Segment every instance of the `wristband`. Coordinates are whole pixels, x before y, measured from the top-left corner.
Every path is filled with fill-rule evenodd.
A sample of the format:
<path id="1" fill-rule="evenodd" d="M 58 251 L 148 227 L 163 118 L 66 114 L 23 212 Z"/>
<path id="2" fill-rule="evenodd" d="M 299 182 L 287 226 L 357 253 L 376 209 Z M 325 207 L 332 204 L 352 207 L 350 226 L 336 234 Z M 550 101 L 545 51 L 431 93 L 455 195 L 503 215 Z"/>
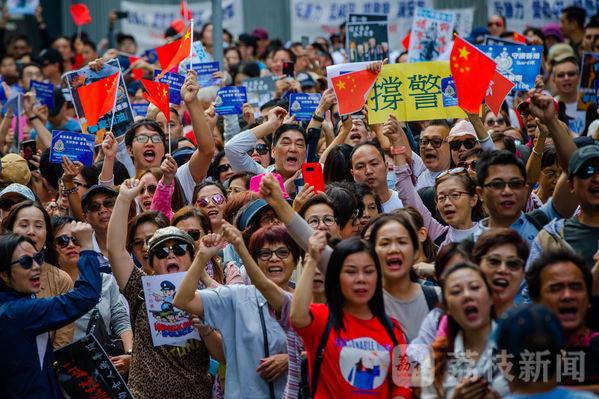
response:
<path id="1" fill-rule="evenodd" d="M 490 133 L 488 133 L 487 137 L 481 140 L 479 138 L 478 142 L 480 143 L 483 143 L 488 141 L 492 138 Z"/>
<path id="2" fill-rule="evenodd" d="M 28 118 L 28 121 L 32 122 L 33 121 L 37 119 L 38 119 L 40 118 L 36 115 L 33 116 Z"/>
<path id="3" fill-rule="evenodd" d="M 67 196 L 78 192 L 78 187 L 74 186 L 76 187 L 70 188 L 71 189 L 66 188 L 62 190 L 62 195 L 63 195 Z"/>
<path id="4" fill-rule="evenodd" d="M 390 149 L 390 153 L 393 155 L 405 155 L 407 150 L 405 146 L 401 146 L 395 147 L 392 146 Z"/>
<path id="5" fill-rule="evenodd" d="M 322 122 L 324 121 L 324 117 L 319 116 L 314 113 L 312 116 L 312 119 L 316 120 L 314 121 Z"/>

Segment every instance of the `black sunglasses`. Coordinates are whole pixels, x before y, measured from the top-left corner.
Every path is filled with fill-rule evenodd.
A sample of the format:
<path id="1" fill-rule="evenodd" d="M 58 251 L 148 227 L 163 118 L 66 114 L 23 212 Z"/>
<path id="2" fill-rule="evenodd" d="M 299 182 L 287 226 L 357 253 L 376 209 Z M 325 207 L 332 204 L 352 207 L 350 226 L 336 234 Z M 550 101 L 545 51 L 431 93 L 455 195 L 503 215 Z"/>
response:
<path id="1" fill-rule="evenodd" d="M 216 170 L 217 173 L 223 173 L 231 169 L 231 165 L 227 163 L 228 164 L 223 164 L 216 166 L 215 170 Z"/>
<path id="2" fill-rule="evenodd" d="M 253 148 L 248 150 L 247 153 L 247 154 L 251 156 L 255 150 L 259 155 L 266 155 L 269 151 L 269 147 L 265 144 L 258 144 Z"/>
<path id="3" fill-rule="evenodd" d="M 575 174 L 576 177 L 583 179 L 587 179 L 593 176 L 594 174 L 599 173 L 599 165 L 588 164 L 581 167 L 580 167 L 578 171 Z"/>
<path id="4" fill-rule="evenodd" d="M 456 140 L 449 143 L 449 145 L 451 150 L 456 151 L 460 149 L 462 145 L 468 150 L 474 148 L 476 145 L 477 141 L 473 139 L 465 139 L 467 140 L 459 141 Z"/>
<path id="5" fill-rule="evenodd" d="M 169 254 L 172 251 L 174 255 L 179 257 L 184 255 L 187 251 L 187 244 L 178 243 L 171 246 L 162 246 L 155 249 L 154 253 L 158 259 L 165 259 Z"/>
<path id="6" fill-rule="evenodd" d="M 101 208 L 103 206 L 107 209 L 112 209 L 114 206 L 115 202 L 115 198 L 108 198 L 101 202 L 94 202 L 88 205 L 86 209 L 91 212 L 98 212 Z"/>
<path id="7" fill-rule="evenodd" d="M 78 240 L 74 237 L 69 236 L 65 235 L 61 235 L 56 237 L 56 241 L 57 245 L 61 248 L 66 248 L 72 240 L 73 245 L 79 246 L 80 244 Z"/>
<path id="8" fill-rule="evenodd" d="M 191 238 L 195 241 L 199 240 L 201 237 L 201 231 L 199 230 L 188 230 L 187 233 Z"/>
<path id="9" fill-rule="evenodd" d="M 19 263 L 24 269 L 28 270 L 32 268 L 34 262 L 38 264 L 40 266 L 44 263 L 45 257 L 44 251 L 40 251 L 32 257 L 33 256 L 25 255 L 23 256 L 18 259 L 10 264 L 10 266 Z"/>

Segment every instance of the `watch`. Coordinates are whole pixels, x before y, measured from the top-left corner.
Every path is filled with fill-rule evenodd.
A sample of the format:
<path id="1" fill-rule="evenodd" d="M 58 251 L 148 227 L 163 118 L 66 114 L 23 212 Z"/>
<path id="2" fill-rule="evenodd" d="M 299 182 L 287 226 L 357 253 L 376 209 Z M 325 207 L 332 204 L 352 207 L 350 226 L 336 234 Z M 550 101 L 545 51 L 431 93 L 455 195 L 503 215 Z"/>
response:
<path id="1" fill-rule="evenodd" d="M 312 120 L 313 119 L 319 122 L 323 122 L 324 121 L 324 117 L 318 116 L 318 115 L 314 113 L 312 116 Z"/>
<path id="2" fill-rule="evenodd" d="M 391 147 L 390 149 L 390 153 L 393 155 L 403 155 L 405 154 L 407 150 L 405 146 L 399 146 L 397 147 Z"/>

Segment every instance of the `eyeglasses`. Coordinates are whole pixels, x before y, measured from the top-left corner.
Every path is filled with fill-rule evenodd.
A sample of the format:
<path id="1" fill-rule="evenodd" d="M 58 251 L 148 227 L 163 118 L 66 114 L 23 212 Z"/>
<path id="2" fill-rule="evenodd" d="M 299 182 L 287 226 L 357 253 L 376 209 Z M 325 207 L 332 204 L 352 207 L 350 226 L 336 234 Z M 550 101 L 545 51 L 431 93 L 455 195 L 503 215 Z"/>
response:
<path id="1" fill-rule="evenodd" d="M 136 136 L 135 135 L 134 139 L 136 142 L 144 144 L 150 141 L 153 143 L 159 143 L 163 142 L 163 140 L 162 136 L 158 134 L 150 136 L 145 134 L 140 134 Z"/>
<path id="2" fill-rule="evenodd" d="M 17 202 L 9 199 L 5 199 L 0 201 L 0 209 L 7 211 L 11 209 Z"/>
<path id="3" fill-rule="evenodd" d="M 218 194 L 215 194 L 210 197 L 202 197 L 197 199 L 196 203 L 200 208 L 204 208 L 208 206 L 210 201 L 211 201 L 216 205 L 222 205 L 225 201 L 225 197 L 221 194 L 216 193 Z"/>
<path id="4" fill-rule="evenodd" d="M 76 181 L 73 181 L 73 183 L 76 187 L 80 187 L 89 188 L 90 186 L 86 184 Z"/>
<path id="5" fill-rule="evenodd" d="M 230 164 L 226 163 L 228 164 L 223 164 L 216 166 L 215 171 L 220 174 L 221 173 L 223 173 L 231 169 L 232 168 Z"/>
<path id="6" fill-rule="evenodd" d="M 558 170 L 558 171 L 550 169 L 543 169 L 541 172 L 543 175 L 549 178 L 554 178 L 558 177 L 561 173 L 562 172 Z"/>
<path id="7" fill-rule="evenodd" d="M 524 262 L 522 259 L 515 257 L 503 258 L 499 255 L 494 255 L 490 254 L 492 255 L 487 255 L 483 256 L 483 260 L 485 260 L 489 267 L 493 269 L 496 269 L 500 267 L 503 262 L 510 271 L 517 271 L 521 270 L 524 266 Z"/>
<path id="8" fill-rule="evenodd" d="M 248 150 L 247 153 L 247 154 L 251 156 L 255 150 L 259 155 L 266 155 L 269 151 L 269 147 L 265 144 L 258 144 L 253 148 Z"/>
<path id="9" fill-rule="evenodd" d="M 171 251 L 175 256 L 179 257 L 183 256 L 187 251 L 188 244 L 178 243 L 171 246 L 162 246 L 157 248 L 153 251 L 155 255 L 158 259 L 166 259 Z"/>
<path id="10" fill-rule="evenodd" d="M 288 258 L 290 254 L 290 250 L 286 247 L 280 247 L 274 250 L 266 249 L 261 249 L 257 251 L 257 256 L 258 256 L 260 260 L 266 261 L 270 259 L 274 253 L 279 259 L 283 260 Z"/>
<path id="11" fill-rule="evenodd" d="M 441 204 L 445 202 L 448 197 L 450 201 L 451 202 L 458 201 L 463 194 L 469 194 L 468 192 L 462 191 L 455 191 L 448 194 L 449 195 L 440 194 L 436 197 L 436 201 Z"/>
<path id="12" fill-rule="evenodd" d="M 43 251 L 40 251 L 32 257 L 33 256 L 26 255 L 22 256 L 18 259 L 10 264 L 9 266 L 19 263 L 24 269 L 28 270 L 32 268 L 34 262 L 38 264 L 39 266 L 43 265 L 43 264 L 45 260 L 45 255 Z"/>
<path id="13" fill-rule="evenodd" d="M 140 195 L 144 195 L 147 191 L 148 194 L 153 196 L 155 194 L 157 187 L 157 185 L 151 184 L 146 186 L 145 186 L 141 189 L 140 194 Z"/>
<path id="14" fill-rule="evenodd" d="M 525 187 L 526 183 L 523 179 L 513 179 L 507 182 L 503 180 L 494 180 L 484 185 L 484 187 L 499 191 L 500 190 L 504 190 L 506 186 L 513 190 L 521 189 Z"/>
<path id="15" fill-rule="evenodd" d="M 132 242 L 131 246 L 136 249 L 141 249 L 145 246 L 143 245 L 149 246 L 149 241 L 151 237 L 151 236 L 144 238 L 140 238 L 136 239 Z"/>
<path id="16" fill-rule="evenodd" d="M 556 73 L 556 77 L 562 79 L 566 77 L 574 77 L 578 75 L 578 72 L 576 71 L 566 71 L 568 72 L 564 72 Z"/>
<path id="17" fill-rule="evenodd" d="M 599 173 L 599 165 L 587 164 L 589 165 L 584 165 L 580 168 L 579 169 L 575 175 L 577 177 L 583 179 L 587 179 L 598 173 Z"/>
<path id="18" fill-rule="evenodd" d="M 56 241 L 57 245 L 61 248 L 67 248 L 69 244 L 72 240 L 73 245 L 77 246 L 81 246 L 78 240 L 74 237 L 65 235 L 61 235 L 56 237 Z"/>
<path id="19" fill-rule="evenodd" d="M 425 139 L 420 139 L 420 146 L 422 147 L 426 147 L 430 143 L 432 147 L 437 149 L 441 147 L 441 145 L 447 140 L 440 138 L 434 138 L 430 139 L 424 138 Z"/>
<path id="20" fill-rule="evenodd" d="M 490 118 L 485 121 L 486 124 L 490 126 L 494 126 L 496 125 L 498 126 L 505 125 L 505 119 L 501 118 L 494 119 Z"/>
<path id="21" fill-rule="evenodd" d="M 465 162 L 465 161 L 458 163 L 458 167 L 464 168 L 465 169 L 469 169 L 472 171 L 476 171 L 476 168 L 478 164 L 478 160 L 474 160 L 470 162 Z"/>
<path id="22" fill-rule="evenodd" d="M 463 145 L 465 149 L 469 150 L 475 147 L 477 143 L 477 141 L 473 139 L 465 139 L 467 140 L 459 141 L 453 141 L 449 143 L 450 149 L 454 151 L 458 151 Z"/>
<path id="23" fill-rule="evenodd" d="M 491 21 L 487 23 L 487 26 L 490 27 L 494 26 L 501 27 L 503 26 L 503 22 L 499 21 Z"/>
<path id="24" fill-rule="evenodd" d="M 199 240 L 201 238 L 202 232 L 199 230 L 186 230 L 187 234 L 195 241 Z"/>
<path id="25" fill-rule="evenodd" d="M 112 209 L 114 206 L 115 202 L 115 198 L 108 198 L 101 202 L 94 202 L 88 205 L 87 207 L 87 211 L 92 212 L 99 212 L 102 206 L 107 209 Z"/>
<path id="26" fill-rule="evenodd" d="M 336 223 L 336 220 L 334 216 L 330 215 L 323 216 L 325 217 L 320 218 L 317 216 L 313 216 L 307 219 L 307 223 L 313 228 L 317 228 L 321 222 L 326 226 L 331 226 Z"/>
<path id="27" fill-rule="evenodd" d="M 436 180 L 448 175 L 457 175 L 465 173 L 467 173 L 467 170 L 464 168 L 462 167 L 459 167 L 455 168 L 449 169 L 439 174 L 436 178 Z"/>

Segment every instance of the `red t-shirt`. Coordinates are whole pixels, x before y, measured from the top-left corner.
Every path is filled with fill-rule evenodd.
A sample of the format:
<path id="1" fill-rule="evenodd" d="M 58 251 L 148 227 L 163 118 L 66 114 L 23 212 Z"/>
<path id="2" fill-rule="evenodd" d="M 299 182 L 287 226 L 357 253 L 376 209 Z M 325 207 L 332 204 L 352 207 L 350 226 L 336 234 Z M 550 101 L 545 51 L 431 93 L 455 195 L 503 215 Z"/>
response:
<path id="1" fill-rule="evenodd" d="M 377 318 L 362 320 L 344 312 L 344 329 L 337 334 L 334 328 L 331 328 L 325 348 L 319 375 L 318 384 L 315 399 L 334 398 L 391 398 L 400 396 L 407 398 L 412 397 L 410 388 L 397 386 L 393 382 L 390 375 L 393 347 L 393 343 L 385 328 Z M 309 376 L 311 377 L 317 349 L 326 325 L 329 313 L 328 307 L 324 304 L 311 304 L 310 310 L 313 320 L 309 325 L 303 328 L 294 327 L 304 342 L 308 356 Z M 400 324 L 393 320 L 395 337 L 399 345 L 406 344 Z"/>

